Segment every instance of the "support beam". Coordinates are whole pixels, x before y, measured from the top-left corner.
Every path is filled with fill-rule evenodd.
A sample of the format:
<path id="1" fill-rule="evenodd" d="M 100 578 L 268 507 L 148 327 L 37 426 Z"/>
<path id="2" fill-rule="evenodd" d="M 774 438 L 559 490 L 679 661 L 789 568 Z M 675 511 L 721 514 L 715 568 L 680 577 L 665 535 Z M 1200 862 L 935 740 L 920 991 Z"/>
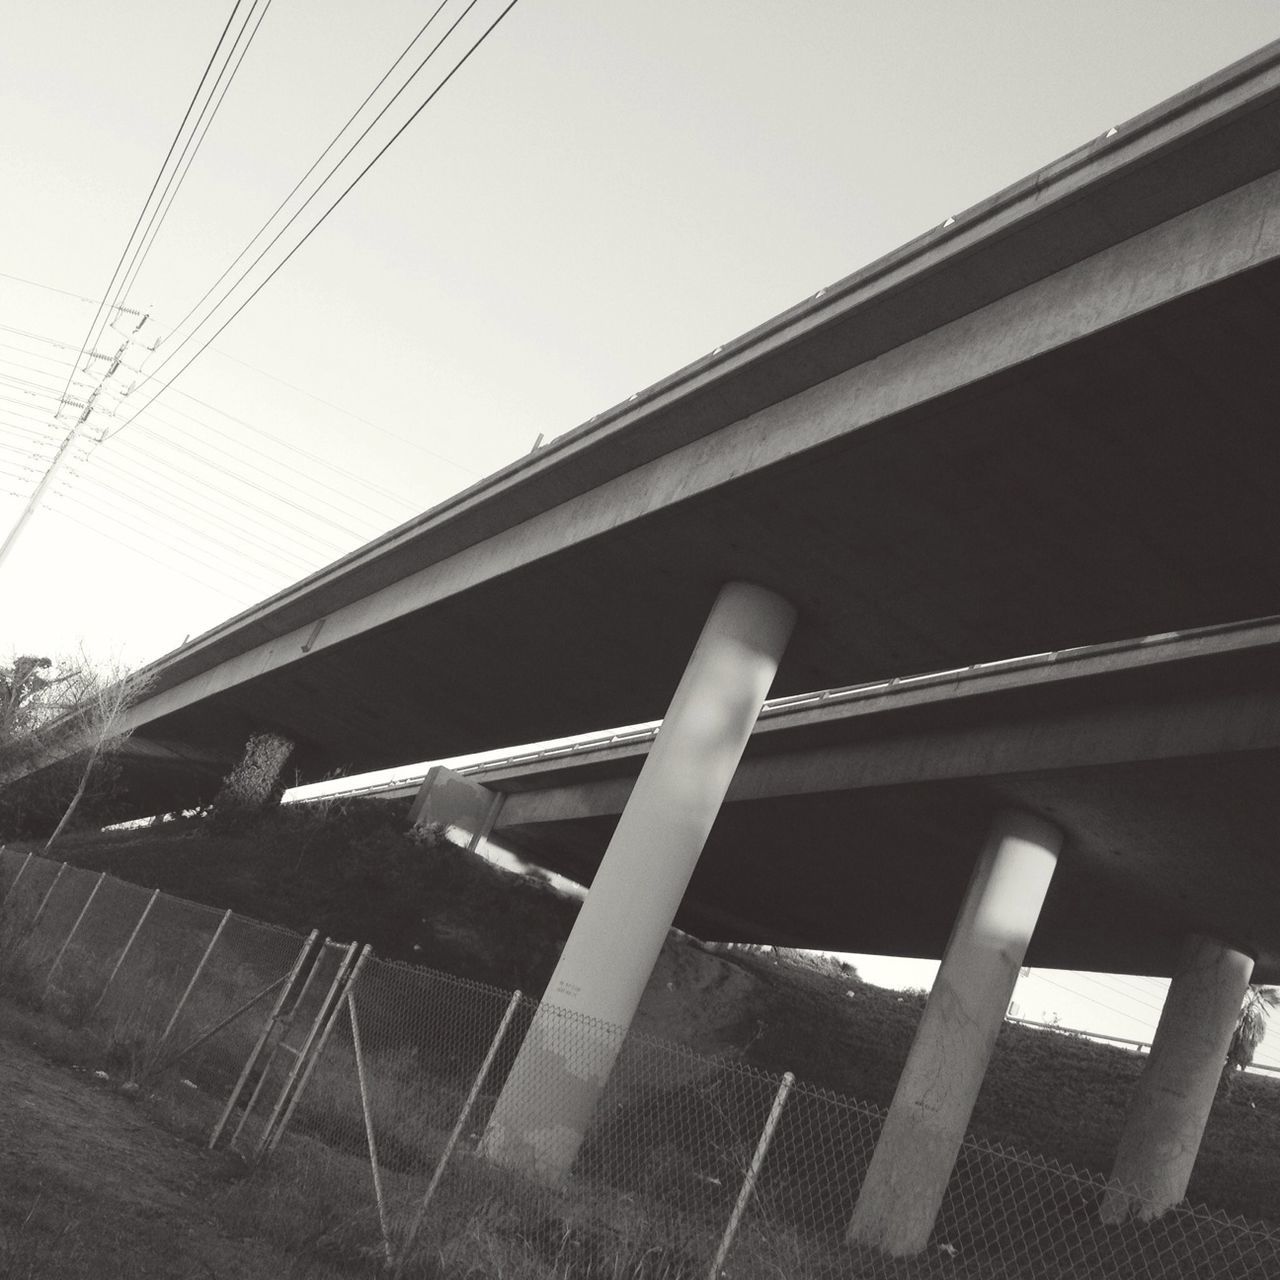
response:
<path id="1" fill-rule="evenodd" d="M 1117 1224 L 1133 1215 L 1144 1221 L 1155 1220 L 1184 1197 L 1253 968 L 1253 958 L 1217 940 L 1194 934 L 1187 938 L 1166 997 L 1150 1053 L 1130 1104 L 1108 1190 L 1099 1212 L 1104 1223 Z"/>
<path id="2" fill-rule="evenodd" d="M 487 1129 L 482 1150 L 492 1160 L 553 1185 L 568 1173 L 768 690 L 794 624 L 794 608 L 779 596 L 751 584 L 730 583 L 720 591 L 550 982 L 544 1002 L 525 1039 Z"/>
<path id="3" fill-rule="evenodd" d="M 972 876 L 858 1200 L 848 1233 L 851 1242 L 875 1246 L 896 1257 L 915 1254 L 926 1247 L 1055 865 L 1063 833 L 1037 816 L 1011 809 L 998 814 Z"/>

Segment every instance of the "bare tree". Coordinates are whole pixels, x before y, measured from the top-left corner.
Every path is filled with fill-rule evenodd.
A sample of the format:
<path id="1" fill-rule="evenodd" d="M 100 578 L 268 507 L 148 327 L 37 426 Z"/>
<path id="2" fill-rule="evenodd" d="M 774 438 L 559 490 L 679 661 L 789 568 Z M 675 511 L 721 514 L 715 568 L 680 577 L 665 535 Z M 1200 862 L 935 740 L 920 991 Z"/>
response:
<path id="1" fill-rule="evenodd" d="M 128 735 L 124 713 L 148 688 L 150 677 L 126 671 L 120 663 L 98 664 L 83 651 L 71 658 L 55 660 L 29 656 L 16 657 L 6 666 L 0 666 L 0 779 L 19 783 L 46 765 L 72 761 L 76 783 L 45 848 L 50 848 L 74 817 L 103 758 L 118 749 Z"/>

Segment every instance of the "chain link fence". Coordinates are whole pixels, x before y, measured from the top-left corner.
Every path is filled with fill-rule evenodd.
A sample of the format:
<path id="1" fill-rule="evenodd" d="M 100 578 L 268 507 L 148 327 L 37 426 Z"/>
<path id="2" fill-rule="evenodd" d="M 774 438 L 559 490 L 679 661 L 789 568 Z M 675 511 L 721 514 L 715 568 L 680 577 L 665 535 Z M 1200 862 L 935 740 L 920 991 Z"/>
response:
<path id="1" fill-rule="evenodd" d="M 372 956 L 370 949 L 291 932 L 57 863 L 0 849 L 0 976 L 9 992 L 90 1033 L 132 1080 L 168 1081 L 187 1120 L 212 1145 L 235 1150 L 262 1170 L 243 1185 L 260 1223 L 276 1237 L 399 1277 L 503 1276 L 527 1280 L 814 1280 L 953 1277 L 959 1280 L 1276 1280 L 1280 1275 L 1280 1231 L 1184 1204 L 1152 1220 L 1105 1226 L 1098 1215 L 1107 1179 L 971 1138 L 964 1142 L 928 1247 L 911 1258 L 896 1258 L 848 1243 L 844 1236 L 885 1116 L 880 1110 L 794 1080 L 606 1026 L 513 993 Z M 578 1078 L 608 1072 L 609 1084 L 591 1115 L 569 1177 L 550 1187 L 524 1172 L 494 1107 L 508 1080 L 527 1114 Z M 520 1055 L 530 1029 L 541 1052 Z"/>

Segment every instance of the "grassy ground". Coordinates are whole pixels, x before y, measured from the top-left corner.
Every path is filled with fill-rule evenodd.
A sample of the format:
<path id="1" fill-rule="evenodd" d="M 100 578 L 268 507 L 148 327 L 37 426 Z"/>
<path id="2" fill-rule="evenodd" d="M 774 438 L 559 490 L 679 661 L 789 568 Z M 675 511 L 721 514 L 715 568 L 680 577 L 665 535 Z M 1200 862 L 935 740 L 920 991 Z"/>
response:
<path id="1" fill-rule="evenodd" d="M 70 863 L 294 928 L 371 941 L 382 957 L 420 962 L 462 976 L 538 995 L 543 990 L 578 907 L 534 878 L 512 875 L 455 849 L 414 840 L 405 834 L 403 807 L 369 801 L 320 810 L 283 808 L 250 834 L 218 836 L 192 820 L 140 831 L 71 838 L 58 851 Z M 836 965 L 734 950 L 717 956 L 751 977 L 749 1004 L 724 1038 L 723 1049 L 771 1072 L 793 1071 L 803 1080 L 885 1108 L 889 1104 L 923 1006 L 923 995 L 890 992 L 858 982 Z M 973 1117 L 973 1132 L 984 1138 L 1089 1170 L 1108 1170 L 1141 1058 L 1126 1050 L 1055 1033 L 1005 1025 Z M 1216 1101 L 1191 1187 L 1191 1198 L 1245 1216 L 1280 1221 L 1280 1082 L 1246 1076 Z"/>
<path id="2" fill-rule="evenodd" d="M 288 1251 L 234 1212 L 233 1192 L 243 1174 L 234 1162 L 206 1156 L 198 1146 L 156 1124 L 147 1103 L 121 1095 L 116 1081 L 78 1061 L 69 1043 L 50 1043 L 48 1025 L 0 999 L 0 1256 L 0 1274 L 10 1280 L 102 1280 L 110 1276 L 137 1280 L 336 1280 L 340 1274 L 322 1261 Z"/>

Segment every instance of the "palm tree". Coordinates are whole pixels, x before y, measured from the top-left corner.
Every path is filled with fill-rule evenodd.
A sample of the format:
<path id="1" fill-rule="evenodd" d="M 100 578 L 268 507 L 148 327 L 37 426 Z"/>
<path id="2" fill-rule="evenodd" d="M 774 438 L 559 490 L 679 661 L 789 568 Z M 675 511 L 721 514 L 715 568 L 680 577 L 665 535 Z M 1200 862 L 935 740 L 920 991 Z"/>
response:
<path id="1" fill-rule="evenodd" d="M 1280 988 L 1253 985 L 1248 989 L 1229 1045 L 1223 1070 L 1223 1082 L 1229 1084 L 1236 1070 L 1242 1070 L 1252 1063 L 1257 1049 L 1265 1034 L 1270 1015 L 1276 1008 L 1280 1008 Z"/>

